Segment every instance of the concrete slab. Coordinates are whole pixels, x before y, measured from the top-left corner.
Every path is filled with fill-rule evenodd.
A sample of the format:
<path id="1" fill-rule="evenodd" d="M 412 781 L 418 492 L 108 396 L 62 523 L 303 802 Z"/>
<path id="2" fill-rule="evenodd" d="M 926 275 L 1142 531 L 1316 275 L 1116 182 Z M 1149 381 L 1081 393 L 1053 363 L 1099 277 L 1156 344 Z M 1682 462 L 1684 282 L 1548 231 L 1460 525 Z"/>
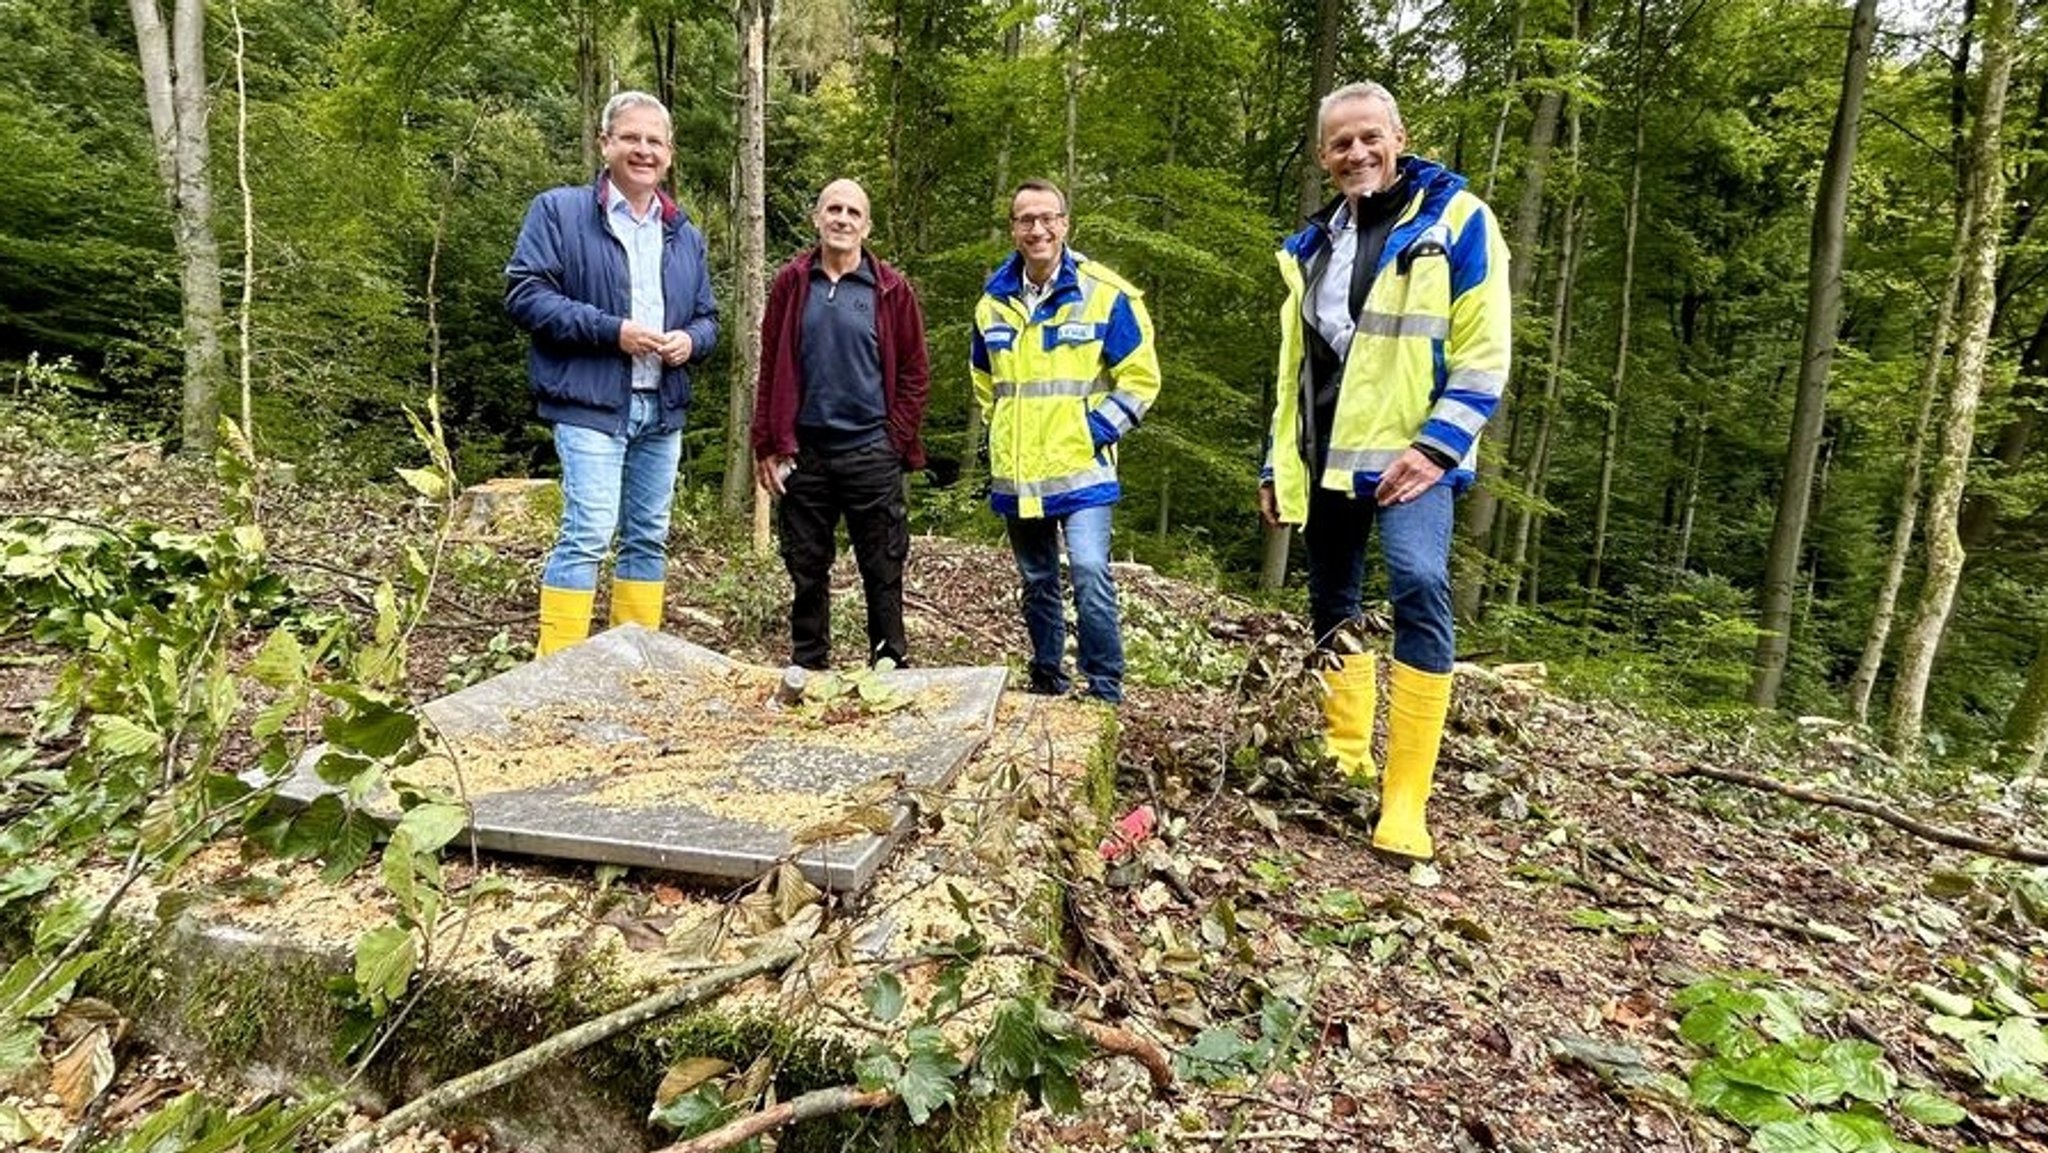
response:
<path id="1" fill-rule="evenodd" d="M 841 683 L 842 694 L 820 698 L 817 685 L 800 705 L 776 703 L 781 670 L 745 665 L 676 637 L 626 625 L 423 706 L 440 751 L 397 775 L 403 780 L 469 797 L 479 848 L 654 868 L 717 884 L 750 881 L 805 844 L 796 862 L 811 884 L 844 893 L 864 888 L 912 819 L 904 788 L 943 789 L 990 733 L 1006 674 L 1001 668 L 902 669 Z M 337 789 L 315 774 L 316 747 L 278 791 L 282 802 L 301 806 Z M 369 805 L 391 811 L 391 798 L 372 798 Z"/>

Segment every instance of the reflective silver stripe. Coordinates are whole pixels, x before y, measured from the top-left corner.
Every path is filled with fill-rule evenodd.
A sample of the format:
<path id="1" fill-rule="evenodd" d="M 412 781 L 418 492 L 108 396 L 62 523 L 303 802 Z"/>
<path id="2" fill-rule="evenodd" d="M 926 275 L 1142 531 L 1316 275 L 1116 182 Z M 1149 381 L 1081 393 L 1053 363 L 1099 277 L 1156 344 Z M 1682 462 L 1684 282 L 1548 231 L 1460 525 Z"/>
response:
<path id="1" fill-rule="evenodd" d="M 1118 408 L 1122 413 L 1131 414 L 1133 420 L 1142 418 L 1149 408 L 1149 404 L 1142 398 L 1127 390 L 1117 389 L 1109 394 L 1112 400 L 1118 402 Z"/>
<path id="2" fill-rule="evenodd" d="M 1062 378 L 1021 382 L 999 381 L 994 384 L 994 395 L 997 399 L 1012 398 L 1026 399 L 1049 397 L 1086 397 L 1094 390 L 1095 382 L 1091 379 Z"/>
<path id="3" fill-rule="evenodd" d="M 1116 470 L 1110 466 L 1100 466 L 1078 473 L 1042 481 L 1020 481 L 1004 478 L 991 480 L 992 491 L 1025 499 L 1039 499 L 1115 482 L 1117 478 Z"/>
<path id="4" fill-rule="evenodd" d="M 1360 313 L 1356 331 L 1361 334 L 1397 337 L 1427 337 L 1433 339 L 1447 339 L 1449 334 L 1449 319 L 1444 317 L 1410 314 L 1395 314 L 1373 311 Z"/>
<path id="5" fill-rule="evenodd" d="M 1460 368 L 1449 373 L 1446 386 L 1447 390 L 1490 396 L 1499 396 L 1503 393 L 1506 380 L 1506 374 L 1480 369 Z"/>
<path id="6" fill-rule="evenodd" d="M 1489 415 L 1482 414 L 1470 406 L 1454 398 L 1445 397 L 1440 400 L 1431 413 L 1429 418 L 1443 421 L 1470 435 L 1476 436 L 1483 430 L 1489 419 Z"/>
<path id="7" fill-rule="evenodd" d="M 1375 473 L 1382 472 L 1406 450 L 1405 446 L 1399 449 L 1374 449 L 1370 450 L 1330 449 L 1324 475 L 1327 481 L 1331 473 L 1348 474 L 1360 472 Z"/>

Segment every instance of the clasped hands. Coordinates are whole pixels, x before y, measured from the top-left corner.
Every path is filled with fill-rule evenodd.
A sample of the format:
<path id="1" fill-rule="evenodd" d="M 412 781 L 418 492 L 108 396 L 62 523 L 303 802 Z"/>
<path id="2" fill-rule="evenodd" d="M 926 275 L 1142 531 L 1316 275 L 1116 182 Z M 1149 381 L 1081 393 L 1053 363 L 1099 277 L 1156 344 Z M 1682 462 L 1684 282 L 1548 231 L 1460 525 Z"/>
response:
<path id="1" fill-rule="evenodd" d="M 1440 481 L 1446 470 L 1438 465 L 1419 449 L 1410 447 L 1384 470 L 1374 493 L 1374 501 L 1381 507 L 1410 502 L 1426 493 Z M 1264 523 L 1269 527 L 1279 527 L 1280 521 L 1276 495 L 1272 483 L 1261 484 L 1258 493 L 1259 512 Z"/>
<path id="2" fill-rule="evenodd" d="M 618 343 L 621 350 L 631 356 L 653 355 L 659 357 L 665 365 L 673 366 L 685 363 L 691 355 L 694 345 L 691 336 L 684 330 L 659 331 L 628 319 L 621 326 Z"/>

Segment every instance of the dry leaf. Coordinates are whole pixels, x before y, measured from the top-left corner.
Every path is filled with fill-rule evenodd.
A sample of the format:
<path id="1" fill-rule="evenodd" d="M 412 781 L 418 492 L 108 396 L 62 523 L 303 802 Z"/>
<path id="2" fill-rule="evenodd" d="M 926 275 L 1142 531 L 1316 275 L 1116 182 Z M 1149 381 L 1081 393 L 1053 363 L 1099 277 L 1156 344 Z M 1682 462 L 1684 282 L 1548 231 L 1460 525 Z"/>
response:
<path id="1" fill-rule="evenodd" d="M 51 1089 L 60 1097 L 66 1116 L 75 1120 L 112 1082 L 117 1068 L 113 1053 L 114 1028 L 103 1025 L 94 1027 L 65 1050 L 52 1064 Z"/>
<path id="2" fill-rule="evenodd" d="M 600 919 L 599 923 L 617 928 L 631 950 L 646 952 L 660 951 L 667 948 L 666 930 L 675 922 L 673 916 L 660 916 L 644 918 L 634 917 L 623 908 L 615 908 Z"/>
<path id="3" fill-rule="evenodd" d="M 732 1068 L 731 1063 L 717 1058 L 700 1056 L 686 1059 L 671 1066 L 658 1086 L 655 1096 L 656 1109 L 666 1108 L 670 1103 L 707 1081 L 723 1074 Z"/>

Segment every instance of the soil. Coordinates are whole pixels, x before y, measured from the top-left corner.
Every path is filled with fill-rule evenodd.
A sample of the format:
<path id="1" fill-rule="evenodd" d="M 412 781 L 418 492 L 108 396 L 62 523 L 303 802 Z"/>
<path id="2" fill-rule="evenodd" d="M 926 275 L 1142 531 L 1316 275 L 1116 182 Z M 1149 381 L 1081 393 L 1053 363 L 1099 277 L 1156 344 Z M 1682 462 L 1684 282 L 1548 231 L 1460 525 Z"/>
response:
<path id="1" fill-rule="evenodd" d="M 1027 1110 L 1012 1149 L 1671 1150 L 1742 1148 L 1746 1134 L 1687 1105 L 1682 1082 L 1702 1053 L 1677 1034 L 1676 994 L 1710 974 L 1748 973 L 1814 994 L 1809 1030 L 1879 1043 L 1902 1079 L 1967 1107 L 1963 1124 L 1939 1129 L 1893 1118 L 1900 1135 L 1932 1148 L 2048 1152 L 2048 1108 L 1986 1095 L 1950 1042 L 1931 1036 L 1913 982 L 1955 989 L 1958 965 L 2006 951 L 2037 991 L 2048 989 L 2048 942 L 2008 897 L 2020 869 L 1942 847 L 1865 818 L 1679 774 L 1688 764 L 1721 764 L 1867 793 L 1910 779 L 1844 728 L 1689 730 L 1621 707 L 1554 696 L 1537 676 L 1463 671 L 1429 817 L 1439 855 L 1422 868 L 1374 855 L 1357 808 L 1372 797 L 1278 786 L 1247 796 L 1250 775 L 1232 756 L 1250 724 L 1313 733 L 1313 714 L 1256 690 L 1242 669 L 1274 634 L 1301 659 L 1293 617 L 1129 565 L 1117 569 L 1133 649 L 1159 666 L 1205 670 L 1200 680 L 1133 673 L 1121 714 L 1119 810 L 1153 804 L 1160 829 L 1099 882 L 1071 881 L 1072 955 L 1055 995 L 1067 1010 L 1137 1032 L 1184 1056 L 1223 1029 L 1262 1051 L 1160 1098 L 1130 1061 L 1090 1062 L 1079 1116 Z M 362 615 L 378 574 L 399 572 L 401 542 L 424 539 L 430 515 L 395 491 L 366 499 L 300 491 L 275 495 L 274 558 L 310 601 Z M 544 540 L 508 540 L 446 575 L 433 615 L 412 635 L 407 684 L 420 700 L 521 656 L 533 633 L 532 595 Z M 919 536 L 905 576 L 912 660 L 1020 665 L 1028 644 L 1017 613 L 1014 567 L 1001 547 Z M 665 628 L 747 663 L 781 664 L 787 583 L 774 560 L 696 533 L 700 518 L 677 518 Z M 13 508 L 201 526 L 214 512 L 205 477 L 175 464 L 132 465 L 112 456 L 99 467 L 12 467 Z M 2040 811 L 1955 790 L 1891 798 L 1899 808 L 1996 839 L 2039 837 Z M 53 656 L 18 634 L 0 642 L 0 729 L 15 729 L 54 675 Z M 836 615 L 858 629 L 859 579 L 843 556 L 834 577 Z"/>

